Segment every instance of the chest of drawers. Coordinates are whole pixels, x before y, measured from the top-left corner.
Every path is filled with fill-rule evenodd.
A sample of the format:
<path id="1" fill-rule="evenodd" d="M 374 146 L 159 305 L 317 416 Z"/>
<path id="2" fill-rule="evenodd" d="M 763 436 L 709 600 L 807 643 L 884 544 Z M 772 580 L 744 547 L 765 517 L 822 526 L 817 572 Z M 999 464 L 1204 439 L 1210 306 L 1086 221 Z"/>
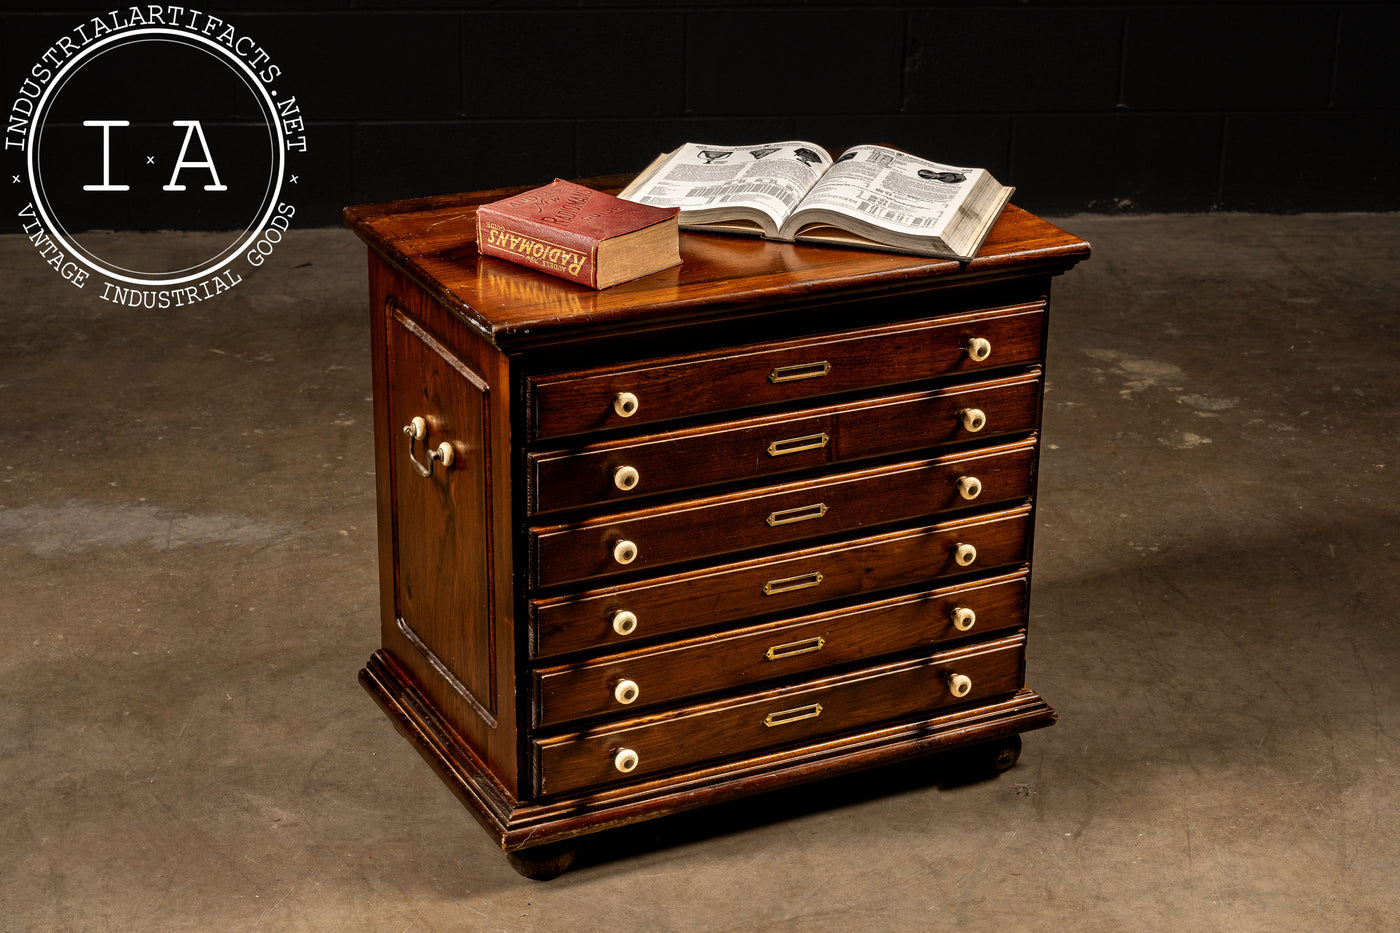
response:
<path id="1" fill-rule="evenodd" d="M 1026 631 L 1048 297 L 1052 278 L 1088 256 L 1088 244 L 1012 206 L 969 263 L 716 236 L 682 235 L 683 266 L 599 293 L 476 254 L 473 205 L 505 196 L 505 190 L 346 209 L 346 220 L 369 248 L 382 641 L 360 678 L 403 733 L 527 874 L 557 871 L 567 841 L 609 827 L 965 745 L 987 744 L 1013 763 L 1022 732 L 1053 723 L 1054 711 L 1024 683 Z"/>

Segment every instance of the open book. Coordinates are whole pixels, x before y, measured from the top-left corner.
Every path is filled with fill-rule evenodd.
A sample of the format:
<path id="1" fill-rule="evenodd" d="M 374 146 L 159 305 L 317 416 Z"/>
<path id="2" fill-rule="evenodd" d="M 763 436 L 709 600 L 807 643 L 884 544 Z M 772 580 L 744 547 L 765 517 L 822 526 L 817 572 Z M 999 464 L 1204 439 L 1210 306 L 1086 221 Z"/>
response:
<path id="1" fill-rule="evenodd" d="M 690 143 L 659 157 L 619 194 L 622 198 L 649 205 L 680 208 L 679 225 L 688 230 L 759 235 L 770 239 L 862 247 L 965 260 L 973 257 L 1014 191 L 996 181 L 986 170 L 943 165 L 880 145 L 858 145 L 833 158 L 825 149 L 804 140 L 745 146 L 714 146 Z"/>

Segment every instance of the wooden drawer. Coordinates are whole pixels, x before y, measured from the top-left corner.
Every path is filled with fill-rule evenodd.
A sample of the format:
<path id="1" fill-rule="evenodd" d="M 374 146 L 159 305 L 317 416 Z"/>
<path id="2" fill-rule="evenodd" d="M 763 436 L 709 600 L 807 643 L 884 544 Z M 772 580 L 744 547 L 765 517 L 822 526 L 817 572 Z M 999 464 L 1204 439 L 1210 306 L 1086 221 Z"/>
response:
<path id="1" fill-rule="evenodd" d="M 592 661 L 542 668 L 534 674 L 533 726 L 548 727 L 591 717 L 634 715 L 642 710 L 676 703 L 718 691 L 746 687 L 821 669 L 852 666 L 890 655 L 912 652 L 948 641 L 1020 628 L 1025 625 L 1026 575 L 1023 571 L 968 585 L 949 587 L 886 599 L 850 608 L 823 612 L 598 658 Z"/>
<path id="2" fill-rule="evenodd" d="M 1025 506 L 993 514 L 910 529 L 795 552 L 532 602 L 530 606 L 533 655 L 544 658 L 588 650 L 616 651 L 622 646 L 701 628 L 798 612 L 814 605 L 1021 563 L 1027 559 L 1031 509 Z M 956 562 L 956 544 L 972 542 L 977 550 L 976 560 L 966 568 Z M 625 612 L 628 623 L 619 630 L 617 619 Z"/>
<path id="3" fill-rule="evenodd" d="M 637 497 L 782 474 L 813 467 L 1028 432 L 1039 422 L 1040 379 L 1037 373 L 767 417 L 737 421 L 580 448 L 531 455 L 531 511 L 541 512 L 604 503 L 615 505 Z"/>
<path id="4" fill-rule="evenodd" d="M 531 740 L 536 793 L 558 794 L 640 778 L 772 748 L 805 743 L 880 723 L 920 717 L 940 708 L 980 702 L 1018 691 L 1024 680 L 1024 634 L 1017 635 L 811 682 L 614 723 L 575 733 Z M 963 697 L 954 696 L 949 685 L 955 674 L 970 678 L 970 689 Z M 629 750 L 636 758 L 631 770 L 620 770 L 630 761 Z"/>
<path id="5" fill-rule="evenodd" d="M 546 587 L 653 569 L 753 549 L 776 547 L 928 516 L 956 508 L 1026 499 L 1032 491 L 1036 452 L 1033 440 L 971 453 L 964 453 L 704 499 L 695 499 L 652 509 L 609 515 L 575 524 L 531 529 L 532 568 L 537 586 Z M 966 478 L 980 483 L 975 498 L 960 491 L 960 481 Z"/>
<path id="6" fill-rule="evenodd" d="M 534 440 L 637 425 L 903 383 L 1042 359 L 1045 304 L 1038 302 L 818 337 L 763 344 L 621 366 L 538 376 L 529 379 L 529 439 Z M 613 406 L 619 393 L 631 393 L 638 402 L 630 415 L 623 416 Z M 969 350 L 973 340 L 986 340 L 987 356 Z"/>

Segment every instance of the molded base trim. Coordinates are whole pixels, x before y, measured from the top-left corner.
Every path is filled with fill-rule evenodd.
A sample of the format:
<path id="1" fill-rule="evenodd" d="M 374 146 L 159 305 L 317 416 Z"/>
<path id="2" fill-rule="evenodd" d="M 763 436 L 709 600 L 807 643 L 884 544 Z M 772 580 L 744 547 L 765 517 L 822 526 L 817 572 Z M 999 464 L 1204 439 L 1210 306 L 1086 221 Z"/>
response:
<path id="1" fill-rule="evenodd" d="M 595 793 L 520 802 L 498 781 L 481 760 L 445 724 L 387 654 L 377 650 L 360 674 L 358 679 L 403 734 L 507 852 L 534 847 L 682 811 L 855 771 L 1005 738 L 1055 723 L 1057 714 L 1028 687 L 1000 700 L 916 721 L 890 725 L 803 746 L 709 766 Z"/>

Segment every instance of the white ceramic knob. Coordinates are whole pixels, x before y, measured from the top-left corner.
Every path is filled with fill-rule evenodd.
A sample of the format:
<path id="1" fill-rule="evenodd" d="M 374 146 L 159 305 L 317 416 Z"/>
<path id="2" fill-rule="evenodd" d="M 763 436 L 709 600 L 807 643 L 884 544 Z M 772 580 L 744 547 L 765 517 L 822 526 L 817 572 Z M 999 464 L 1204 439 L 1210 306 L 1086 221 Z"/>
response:
<path id="1" fill-rule="evenodd" d="M 627 610 L 620 610 L 613 615 L 611 623 L 613 629 L 618 635 L 627 636 L 635 632 L 638 622 L 636 615 L 632 612 Z"/>
<path id="2" fill-rule="evenodd" d="M 976 620 L 976 616 L 975 611 L 970 608 L 964 607 L 956 607 L 951 614 L 951 619 L 952 623 L 957 630 L 965 632 L 971 630 L 975 624 Z"/>
<path id="3" fill-rule="evenodd" d="M 957 545 L 954 554 L 955 561 L 959 566 L 966 567 L 974 563 L 977 557 L 977 549 L 971 544 L 962 543 Z"/>
<path id="4" fill-rule="evenodd" d="M 613 693 L 615 699 L 619 704 L 628 705 L 636 701 L 639 696 L 639 686 L 632 680 L 625 679 L 618 682 L 615 687 Z"/>
<path id="5" fill-rule="evenodd" d="M 625 565 L 632 563 L 638 555 L 638 550 L 636 544 L 628 540 L 620 540 L 614 546 L 612 550 L 612 555 L 614 559 L 618 564 Z"/>
<path id="6" fill-rule="evenodd" d="M 957 489 L 960 496 L 966 500 L 974 500 L 979 496 L 982 490 L 982 483 L 976 476 L 962 476 L 957 481 Z"/>
<path id="7" fill-rule="evenodd" d="M 629 465 L 625 465 L 616 469 L 613 474 L 613 482 L 618 489 L 624 491 L 630 491 L 638 485 L 640 478 L 639 470 Z"/>
<path id="8" fill-rule="evenodd" d="M 951 695 L 957 698 L 962 698 L 967 696 L 972 690 L 972 681 L 968 676 L 961 674 L 951 674 L 947 679 L 948 688 Z"/>
<path id="9" fill-rule="evenodd" d="M 990 357 L 992 351 L 992 347 L 990 341 L 984 338 L 978 337 L 969 341 L 966 348 L 968 354 L 971 359 L 978 362 L 984 361 Z"/>
<path id="10" fill-rule="evenodd" d="M 968 432 L 975 433 L 980 431 L 985 427 L 987 420 L 985 413 L 981 409 L 972 408 L 962 411 L 960 417 L 962 425 Z"/>
<path id="11" fill-rule="evenodd" d="M 613 760 L 613 764 L 617 771 L 625 774 L 631 772 L 636 769 L 639 763 L 639 755 L 634 751 L 627 748 L 621 748 L 615 754 Z"/>
<path id="12" fill-rule="evenodd" d="M 631 392 L 620 392 L 614 397 L 612 405 L 615 412 L 620 416 L 625 418 L 633 416 L 639 408 L 639 398 Z"/>

